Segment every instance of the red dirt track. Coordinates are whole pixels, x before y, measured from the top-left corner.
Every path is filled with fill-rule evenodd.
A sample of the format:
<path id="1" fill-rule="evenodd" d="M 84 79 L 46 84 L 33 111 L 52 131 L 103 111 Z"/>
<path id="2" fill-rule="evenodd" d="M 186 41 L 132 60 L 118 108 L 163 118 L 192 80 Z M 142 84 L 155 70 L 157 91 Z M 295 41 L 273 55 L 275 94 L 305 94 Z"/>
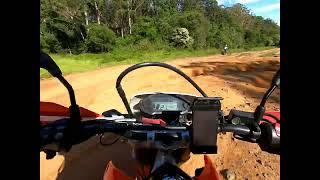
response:
<path id="1" fill-rule="evenodd" d="M 273 75 L 280 66 L 279 48 L 263 51 L 239 53 L 225 56 L 219 55 L 205 57 L 185 58 L 167 62 L 191 76 L 194 81 L 210 96 L 223 96 L 222 107 L 225 115 L 233 108 L 249 111 L 253 111 L 269 86 Z M 105 147 L 100 145 L 98 137 L 94 137 L 87 141 L 73 147 L 69 153 L 56 156 L 53 160 L 45 160 L 45 154 L 40 152 L 40 180 L 59 179 L 96 180 L 102 179 L 105 168 L 109 160 L 113 161 L 116 166 L 122 169 L 130 175 L 134 174 L 135 163 L 131 157 L 130 146 L 120 141 L 114 145 Z M 231 134 L 220 134 L 218 138 L 218 154 L 211 156 L 222 177 L 223 172 L 228 169 L 234 172 L 237 179 L 280 179 L 280 156 L 263 151 L 257 144 L 242 141 L 232 138 Z M 123 65 L 105 68 L 94 71 L 69 75 L 65 77 L 74 87 L 77 99 L 79 105 L 99 113 L 109 109 L 116 109 L 125 113 L 125 108 L 120 99 L 115 88 L 116 77 L 130 65 Z M 157 67 L 148 67 L 137 70 L 125 77 L 122 84 L 128 98 L 132 97 L 136 93 L 157 91 L 170 92 L 180 92 L 200 95 L 187 81 L 169 70 Z M 67 93 L 63 86 L 54 78 L 40 81 L 40 101 L 49 101 L 68 106 L 69 102 Z M 190 175 L 194 175 L 194 169 L 204 166 L 203 155 L 192 155 L 190 159 L 180 167 Z M 267 110 L 280 110 L 280 91 L 276 90 L 267 103 Z"/>

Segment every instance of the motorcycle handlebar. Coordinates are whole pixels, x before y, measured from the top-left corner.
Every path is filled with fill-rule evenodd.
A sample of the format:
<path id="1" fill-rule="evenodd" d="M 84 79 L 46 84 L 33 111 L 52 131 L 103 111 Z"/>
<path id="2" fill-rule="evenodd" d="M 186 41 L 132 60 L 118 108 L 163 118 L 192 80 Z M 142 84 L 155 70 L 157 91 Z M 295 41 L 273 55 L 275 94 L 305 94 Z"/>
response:
<path id="1" fill-rule="evenodd" d="M 84 141 L 95 135 L 104 133 L 109 132 L 115 133 L 126 137 L 130 139 L 143 140 L 147 140 L 147 132 L 151 132 L 155 133 L 157 137 L 161 137 L 163 140 L 167 136 L 171 139 L 174 133 L 181 134 L 185 132 L 189 135 L 190 129 L 186 127 L 176 126 L 159 126 L 149 125 L 138 123 L 114 122 L 109 122 L 98 120 L 91 120 L 89 121 L 84 121 L 76 136 L 79 139 L 75 141 L 78 143 L 73 142 L 69 142 L 73 145 Z M 67 128 L 66 123 L 67 119 L 62 120 L 58 120 L 62 122 L 56 122 L 45 126 L 41 128 L 40 133 L 40 141 L 41 147 L 49 144 L 58 143 L 63 139 L 63 135 L 66 134 Z M 249 127 L 242 125 L 236 125 L 223 123 L 218 125 L 218 133 L 228 132 L 232 132 L 239 135 L 249 135 L 251 131 Z M 145 133 L 145 135 L 136 135 L 140 132 L 141 133 Z M 135 131 L 135 133 L 125 133 L 129 131 L 131 132 Z"/>
<path id="2" fill-rule="evenodd" d="M 220 124 L 218 130 L 218 132 L 232 132 L 238 135 L 249 135 L 251 131 L 248 126 L 243 125 L 239 125 L 227 124 Z M 220 131 L 219 129 L 220 127 Z"/>

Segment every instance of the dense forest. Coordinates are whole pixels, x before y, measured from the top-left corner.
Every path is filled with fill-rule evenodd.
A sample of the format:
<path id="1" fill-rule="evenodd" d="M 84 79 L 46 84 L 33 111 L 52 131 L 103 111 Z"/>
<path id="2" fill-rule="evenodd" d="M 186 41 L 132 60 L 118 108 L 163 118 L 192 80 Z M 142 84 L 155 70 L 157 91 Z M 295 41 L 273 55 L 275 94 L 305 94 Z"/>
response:
<path id="1" fill-rule="evenodd" d="M 126 47 L 135 48 L 139 50 L 152 49 L 181 48 L 203 49 L 208 48 L 215 48 L 220 49 L 226 44 L 232 49 L 243 48 L 248 49 L 253 47 L 272 46 L 280 46 L 280 28 L 274 21 L 252 14 L 243 4 L 236 4 L 231 7 L 219 6 L 216 0 L 41 0 L 40 33 L 40 44 L 42 49 L 51 53 L 67 53 L 76 54 L 88 52 L 93 53 L 109 52 L 116 48 Z"/>

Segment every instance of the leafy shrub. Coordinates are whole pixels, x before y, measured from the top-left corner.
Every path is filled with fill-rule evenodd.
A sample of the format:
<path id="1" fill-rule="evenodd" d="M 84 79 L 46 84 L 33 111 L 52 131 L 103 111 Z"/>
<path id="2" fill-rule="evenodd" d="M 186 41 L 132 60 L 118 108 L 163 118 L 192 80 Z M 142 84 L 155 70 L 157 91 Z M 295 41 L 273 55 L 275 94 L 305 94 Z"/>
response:
<path id="1" fill-rule="evenodd" d="M 151 41 L 155 41 L 155 40 L 159 39 L 159 34 L 152 18 L 146 17 L 142 17 L 144 18 L 139 19 L 137 23 L 133 26 L 133 33 L 136 37 L 136 40 L 147 39 Z"/>
<path id="2" fill-rule="evenodd" d="M 50 52 L 57 53 L 62 51 L 62 48 L 59 42 L 55 36 L 54 34 L 50 33 L 42 33 L 44 34 L 40 34 L 40 48 L 45 51 Z"/>
<path id="3" fill-rule="evenodd" d="M 142 51 L 146 51 L 151 50 L 154 48 L 152 42 L 148 41 L 150 40 L 144 39 L 142 40 L 141 40 L 137 43 L 135 48 L 138 50 Z"/>
<path id="4" fill-rule="evenodd" d="M 135 37 L 133 36 L 124 36 L 124 38 L 119 37 L 117 38 L 116 39 L 116 47 L 120 48 L 123 47 L 132 46 L 135 42 Z"/>
<path id="5" fill-rule="evenodd" d="M 272 39 L 268 39 L 266 42 L 265 46 L 273 46 L 274 44 L 274 43 Z"/>
<path id="6" fill-rule="evenodd" d="M 189 36 L 189 31 L 185 28 L 176 28 L 172 34 L 171 41 L 172 45 L 179 48 L 184 48 L 191 47 L 194 41 L 192 37 Z"/>
<path id="7" fill-rule="evenodd" d="M 116 37 L 114 32 L 105 26 L 96 24 L 92 24 L 89 28 L 88 30 L 88 34 L 86 42 L 88 52 L 97 53 L 104 52 L 108 52 L 112 50 L 115 45 L 115 43 Z"/>

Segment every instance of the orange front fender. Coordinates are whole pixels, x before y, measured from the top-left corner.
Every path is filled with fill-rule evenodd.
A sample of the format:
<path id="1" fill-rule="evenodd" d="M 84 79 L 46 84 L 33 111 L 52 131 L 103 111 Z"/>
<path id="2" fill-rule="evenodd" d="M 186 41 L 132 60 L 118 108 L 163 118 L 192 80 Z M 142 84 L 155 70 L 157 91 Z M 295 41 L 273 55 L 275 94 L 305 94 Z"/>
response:
<path id="1" fill-rule="evenodd" d="M 217 171 L 213 164 L 213 163 L 209 157 L 210 156 L 204 155 L 205 166 L 201 174 L 199 175 L 198 180 L 218 180 L 220 179 Z"/>
<path id="2" fill-rule="evenodd" d="M 220 180 L 218 173 L 211 160 L 208 155 L 204 155 L 205 166 L 202 172 L 198 178 L 196 179 L 201 180 Z M 112 161 L 110 161 L 107 166 L 104 176 L 103 180 L 133 180 L 136 179 L 129 176 L 128 176 L 123 172 L 119 169 L 113 165 Z"/>
<path id="3" fill-rule="evenodd" d="M 105 173 L 103 179 L 104 180 L 133 180 L 135 179 L 128 176 L 123 172 L 119 169 L 114 166 L 112 162 L 113 161 L 109 161 L 109 162 L 105 171 Z"/>

